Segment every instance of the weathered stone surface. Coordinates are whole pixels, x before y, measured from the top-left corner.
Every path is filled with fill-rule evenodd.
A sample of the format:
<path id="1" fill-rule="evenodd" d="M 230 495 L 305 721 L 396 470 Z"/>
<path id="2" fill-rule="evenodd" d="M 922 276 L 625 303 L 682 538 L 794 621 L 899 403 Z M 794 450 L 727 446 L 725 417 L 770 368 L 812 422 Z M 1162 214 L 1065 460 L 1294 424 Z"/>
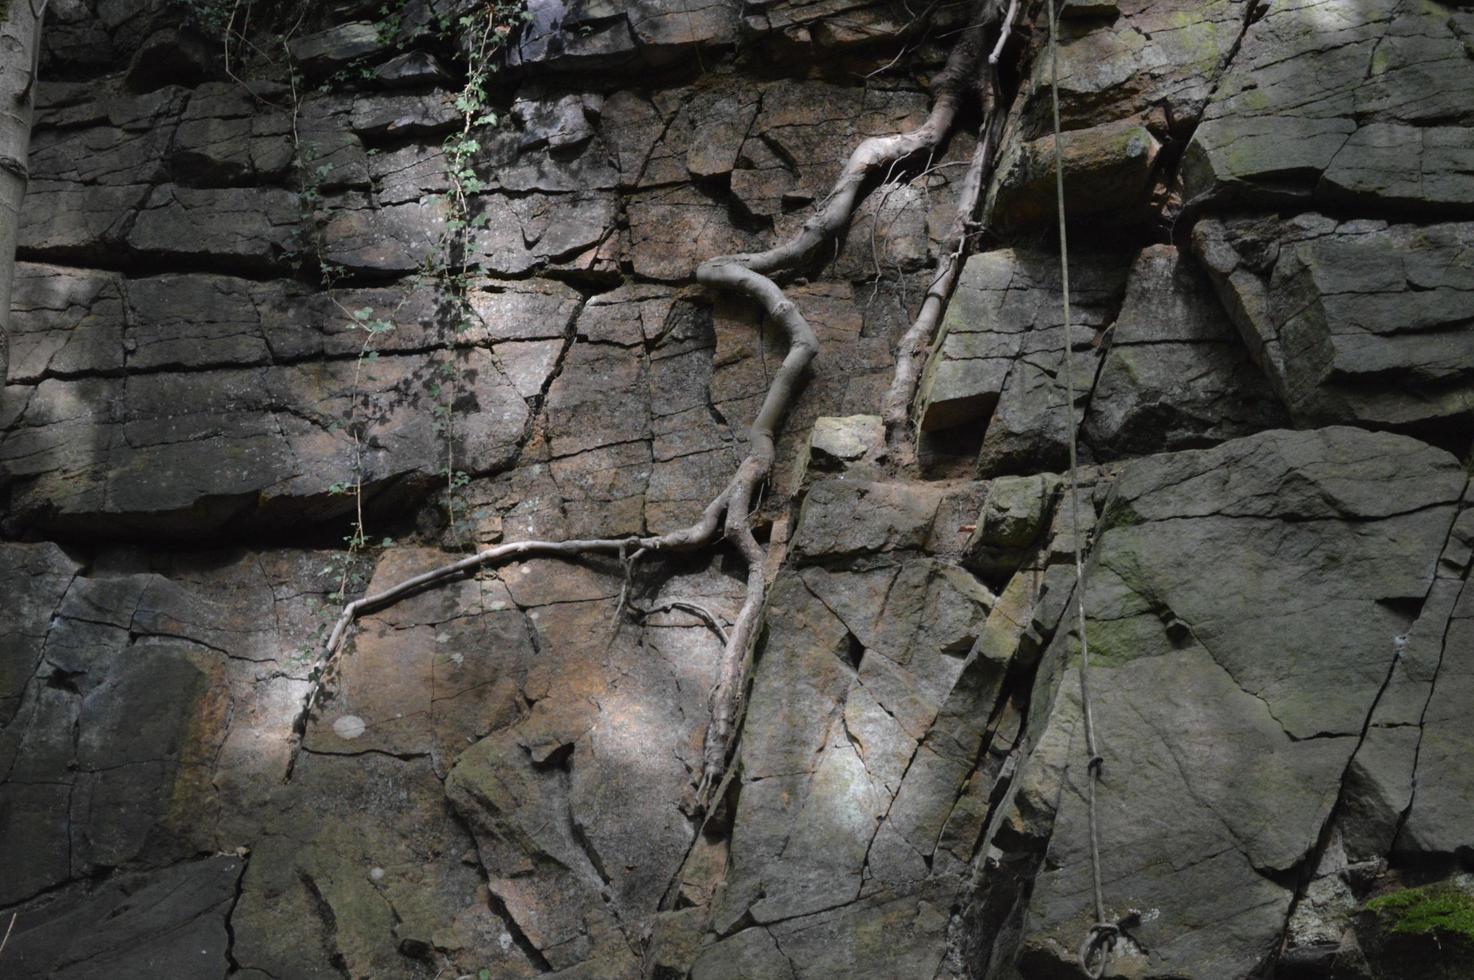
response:
<path id="1" fill-rule="evenodd" d="M 1146 220 L 1156 160 L 1161 147 L 1156 138 L 1138 120 L 1128 119 L 1062 134 L 1060 154 L 1065 176 L 1065 210 L 1071 219 L 1110 211 L 1114 223 L 1129 224 Z M 990 188 L 989 209 L 995 220 L 1006 225 L 1032 225 L 1054 220 L 1056 213 L 1055 140 L 1052 134 L 1026 144 L 1018 144 L 1000 161 L 994 186 Z"/>
<path id="2" fill-rule="evenodd" d="M 823 198 L 837 175 L 836 161 L 844 160 L 864 138 L 907 131 L 919 125 L 926 116 L 926 100 L 920 93 L 906 90 L 871 91 L 865 88 L 814 83 L 803 85 L 772 85 L 763 90 L 761 110 L 753 124 L 753 135 L 743 145 L 743 155 L 751 160 L 750 166 L 768 182 L 776 182 L 774 197 L 789 204 L 784 210 Z M 792 235 L 805 217 L 795 213 L 779 225 L 779 230 Z"/>
<path id="3" fill-rule="evenodd" d="M 1390 0 L 1327 7 L 1287 0 L 1272 3 L 1249 27 L 1185 154 L 1183 174 L 1187 195 L 1211 194 L 1249 201 L 1327 200 L 1379 211 L 1413 206 L 1446 216 L 1467 211 L 1474 201 L 1474 181 L 1469 164 L 1474 152 L 1474 129 L 1467 102 L 1457 94 L 1474 85 L 1474 66 L 1453 21 L 1439 8 L 1410 7 Z"/>
<path id="4" fill-rule="evenodd" d="M 728 976 L 751 957 L 759 970 L 779 968 L 766 939 L 773 936 L 795 976 L 924 974 L 937 966 L 945 917 L 934 904 L 960 866 L 952 848 L 969 856 L 982 824 L 966 832 L 962 787 L 972 778 L 985 794 L 995 770 L 974 771 L 1007 664 L 975 653 L 993 595 L 967 573 L 945 561 L 923 558 L 902 561 L 882 550 L 870 572 L 816 567 L 781 573 L 769 598 L 769 633 L 757 671 L 741 758 L 743 782 L 738 799 L 730 868 L 713 909 L 718 932 L 747 916 L 758 925 L 719 943 L 698 959 L 692 975 Z M 853 498 L 825 499 L 825 487 L 845 488 L 837 481 L 816 484 L 806 501 L 794 548 L 804 555 L 805 526 L 825 525 L 875 508 L 855 505 Z M 884 947 L 855 946 L 852 936 L 885 936 Z M 882 547 L 909 544 L 893 535 Z"/>
<path id="5" fill-rule="evenodd" d="M 220 76 L 214 45 L 199 32 L 185 28 L 167 27 L 153 33 L 134 51 L 125 76 L 126 85 L 135 90 L 146 92 L 165 85 L 187 85 Z"/>
<path id="6" fill-rule="evenodd" d="M 1063 346 L 1062 316 L 1058 300 L 1059 266 L 1057 256 L 1008 249 L 983 253 L 969 259 L 943 322 L 938 344 L 925 369 L 918 398 L 921 428 L 930 431 L 965 425 L 990 432 L 993 424 L 1000 428 L 994 439 L 1001 446 L 1011 435 L 1026 438 L 1032 424 L 1044 425 L 1058 450 L 1061 425 L 1048 426 L 1047 403 L 1061 385 L 1054 380 Z M 1118 258 L 1086 256 L 1074 258 L 1071 280 L 1077 345 L 1085 345 L 1110 322 L 1124 284 L 1125 265 Z M 1094 375 L 1094 354 L 1088 348 L 1075 351 L 1081 385 Z M 1009 392 L 1007 407 L 998 403 Z"/>
<path id="7" fill-rule="evenodd" d="M 512 65 L 539 64 L 566 70 L 605 69 L 629 65 L 637 61 L 635 45 L 628 22 L 621 10 L 600 7 L 581 16 L 582 11 L 571 11 L 562 0 L 540 0 L 529 6 L 529 22 L 518 43 L 508 55 Z"/>
<path id="8" fill-rule="evenodd" d="M 519 713 L 515 724 L 465 750 L 450 773 L 446 792 L 475 835 L 492 891 L 530 941 L 556 970 L 600 959 L 628 960 L 624 930 L 641 916 L 652 913 L 691 843 L 694 827 L 675 806 L 651 807 L 651 799 L 678 800 L 699 758 L 699 730 L 675 719 L 691 718 L 715 667 L 715 642 L 699 623 L 651 630 L 642 650 L 627 635 L 615 638 L 599 659 L 608 663 L 602 668 L 585 659 L 590 632 L 607 635 L 618 589 L 618 573 L 571 582 L 556 564 L 532 563 L 502 573 L 516 602 L 550 602 L 530 614 L 539 652 L 528 649 L 524 667 L 511 669 L 510 676 L 535 706 Z M 548 806 L 563 809 L 571 819 L 552 823 L 541 818 Z M 563 589 L 547 590 L 548 575 L 565 575 Z"/>
<path id="9" fill-rule="evenodd" d="M 292 164 L 291 119 L 286 111 L 260 112 L 257 98 L 274 98 L 286 94 L 276 86 L 258 85 L 255 97 L 236 84 L 221 82 L 201 85 L 192 91 L 168 156 L 169 173 L 180 183 L 209 186 L 267 181 L 283 176 Z"/>
<path id="10" fill-rule="evenodd" d="M 424 51 L 409 51 L 389 59 L 374 69 L 375 78 L 387 86 L 397 88 L 411 88 L 432 84 L 443 84 L 451 81 L 450 73 L 435 55 Z"/>
<path id="11" fill-rule="evenodd" d="M 1110 331 L 1109 347 L 1092 392 L 1081 434 L 1098 454 L 1114 456 L 1199 446 L 1281 425 L 1287 418 L 1264 376 L 1254 364 L 1199 268 L 1169 245 L 1144 249 L 1132 268 L 1122 309 Z"/>
<path id="12" fill-rule="evenodd" d="M 228 851 L 249 838 L 258 808 L 290 767 L 290 733 L 308 686 L 298 651 L 314 627 L 311 607 L 330 586 L 319 583 L 310 553 L 200 554 L 156 564 L 157 571 L 143 571 L 128 553 L 105 554 L 86 574 L 53 546 L 6 545 L 5 566 L 27 575 L 7 613 L 7 634 L 22 641 L 6 650 L 4 720 L 0 727 L 0 836 L 27 846 L 17 850 L 0 893 L 0 903 L 13 904 L 104 867 L 168 865 L 205 851 Z"/>
<path id="13" fill-rule="evenodd" d="M 361 96 L 353 101 L 348 119 L 349 125 L 353 132 L 363 137 L 374 139 L 415 137 L 432 137 L 446 134 L 461 124 L 461 116 L 451 95 L 439 92 L 422 95 Z"/>
<path id="14" fill-rule="evenodd" d="M 547 263 L 568 263 L 578 268 L 602 268 L 612 256 L 604 251 L 607 247 L 617 257 L 621 243 L 615 228 L 617 204 L 611 195 L 597 194 L 575 195 L 488 196 L 482 200 L 487 225 L 476 234 L 473 249 L 478 265 L 492 275 L 518 276 Z"/>
<path id="15" fill-rule="evenodd" d="M 201 977 L 225 976 L 230 969 L 228 923 L 244 862 L 234 857 L 211 857 L 151 873 L 123 875 L 90 892 L 79 887 L 50 895 L 45 903 L 18 918 L 6 947 L 7 973 L 20 978 L 56 977 L 80 980 L 93 977 L 138 978 L 165 975 Z"/>
<path id="16" fill-rule="evenodd" d="M 143 95 L 114 95 L 102 101 L 95 118 L 69 120 L 55 128 L 40 128 L 33 141 L 30 164 L 33 172 L 49 181 L 61 181 L 84 185 L 137 185 L 166 179 L 169 150 L 182 112 L 191 98 L 189 91 L 173 85 Z M 43 220 L 57 220 L 62 217 L 27 207 L 31 214 Z"/>
<path id="17" fill-rule="evenodd" d="M 1385 683 L 1407 618 L 1393 611 L 1400 601 L 1421 601 L 1433 581 L 1429 561 L 1446 537 L 1464 478 L 1451 458 L 1409 439 L 1345 428 L 1305 433 L 1268 432 L 1210 450 L 1154 457 L 1125 466 L 1108 500 L 1093 558 L 1089 607 L 1097 726 L 1104 733 L 1105 778 L 1099 789 L 1104 869 L 1113 908 L 1162 909 L 1135 930 L 1140 942 L 1118 952 L 1115 961 L 1144 975 L 1246 975 L 1272 958 L 1292 894 L 1264 875 L 1298 867 L 1312 851 L 1340 791 L 1343 771 Z M 1090 916 L 1082 762 L 1068 764 L 1048 857 L 1030 902 L 1021 969 L 1040 976 L 1071 957 Z M 1058 684 L 1049 726 L 1073 741 L 1070 758 L 1084 760 L 1074 683 L 1068 675 Z M 1334 581 L 1313 577 L 1293 555 L 1312 555 L 1343 570 Z M 1334 649 L 1338 684 L 1327 689 L 1314 668 Z M 1049 654 L 1063 667 L 1071 641 L 1058 635 Z M 1207 940 L 1193 923 L 1232 922 Z"/>
<path id="18" fill-rule="evenodd" d="M 1444 878 L 1470 859 L 1468 568 L 1474 533 L 1465 466 L 1409 437 L 1313 426 L 1343 421 L 1465 449 L 1468 157 L 1468 5 L 1090 0 L 1062 5 L 1059 55 L 1078 340 L 1064 351 L 1053 235 L 1048 63 L 1042 14 L 1027 5 L 1000 61 L 1007 115 L 995 192 L 918 404 L 919 464 L 878 425 L 896 342 L 917 312 L 977 134 L 972 92 L 945 147 L 877 176 L 837 246 L 778 280 L 822 343 L 785 419 L 751 527 L 771 555 L 731 780 L 707 814 L 694 804 L 712 685 L 747 570 L 729 546 L 642 557 L 628 577 L 613 557 L 490 565 L 362 617 L 304 716 L 324 633 L 344 600 L 501 541 L 639 535 L 687 526 L 729 482 L 787 343 L 751 304 L 692 283 L 701 260 L 779 243 L 809 218 L 860 141 L 916 128 L 968 10 L 865 0 L 535 2 L 473 128 L 474 220 L 464 310 L 438 269 L 459 267 L 446 235 L 465 36 L 459 0 L 321 4 L 287 24 L 257 3 L 224 64 L 216 35 L 185 51 L 178 28 L 229 12 L 159 0 L 52 0 L 48 10 L 0 443 L 0 582 L 0 927 L 21 912 L 0 966 L 25 976 L 458 977 L 1028 980 L 1069 977 L 1088 910 L 1081 736 L 1070 664 L 1075 541 L 1087 547 L 1109 911 L 1140 904 L 1146 920 L 1107 976 L 1316 979 L 1396 970 L 1365 901 L 1391 887 Z M 1082 451 L 1079 527 L 1064 500 L 1063 364 L 1075 367 Z M 1163 244 L 1197 226 L 1216 300 L 1191 261 Z M 324 551 L 362 520 L 367 547 Z"/>
<path id="19" fill-rule="evenodd" d="M 143 258 L 158 261 L 201 260 L 248 271 L 262 271 L 280 267 L 294 248 L 294 235 L 301 219 L 297 195 L 285 190 L 263 189 L 236 189 L 208 190 L 166 185 L 156 188 L 143 202 L 126 237 L 125 245 Z"/>
<path id="20" fill-rule="evenodd" d="M 1474 249 L 1474 224 L 1392 225 L 1376 221 L 1344 221 L 1309 214 L 1284 221 L 1205 221 L 1194 231 L 1194 243 L 1251 351 L 1298 424 L 1355 422 L 1386 426 L 1407 426 L 1465 420 L 1474 408 L 1474 389 L 1469 369 L 1474 333 L 1468 318 L 1468 299 L 1474 284 L 1464 257 Z"/>
<path id="21" fill-rule="evenodd" d="M 375 55 L 387 47 L 380 26 L 367 20 L 337 25 L 325 31 L 293 39 L 288 43 L 293 59 L 304 71 L 314 74 L 328 74 L 359 59 Z"/>
<path id="22" fill-rule="evenodd" d="M 1451 980 L 1467 973 L 1474 962 L 1474 938 L 1467 934 L 1466 921 L 1468 911 L 1474 904 L 1474 880 L 1465 872 L 1414 887 L 1392 887 L 1367 900 L 1356 922 L 1356 936 L 1367 964 L 1379 979 L 1396 980 L 1426 977 L 1430 980 Z"/>
<path id="23" fill-rule="evenodd" d="M 884 434 L 882 419 L 874 414 L 842 417 L 821 417 L 815 420 L 808 439 L 795 464 L 796 485 L 823 478 L 827 474 L 841 473 L 858 478 L 875 478 L 881 475 L 880 461 L 884 450 Z"/>
<path id="24" fill-rule="evenodd" d="M 1411 790 L 1395 845 L 1396 850 L 1424 860 L 1467 855 L 1474 829 L 1468 804 L 1474 786 L 1456 761 L 1469 751 L 1470 733 L 1461 720 L 1460 705 L 1466 704 L 1474 688 L 1474 675 L 1467 652 L 1474 641 L 1474 592 L 1466 580 L 1444 624 L 1444 635 L 1425 637 L 1439 653 L 1419 722 L 1421 730 L 1411 784 L 1399 780 L 1395 785 Z M 1384 766 L 1371 769 L 1384 778 L 1398 770 Z"/>
<path id="25" fill-rule="evenodd" d="M 18 231 L 18 248 L 31 257 L 68 259 L 99 258 L 122 245 L 134 214 L 150 196 L 151 188 L 147 185 L 81 185 L 39 177 L 28 184 L 22 223 Z"/>
<path id="26" fill-rule="evenodd" d="M 983 509 L 978 515 L 964 551 L 965 563 L 986 576 L 1006 580 L 1042 542 L 1060 496 L 1061 480 L 1052 474 L 1022 477 L 999 477 L 989 482 Z"/>
<path id="27" fill-rule="evenodd" d="M 321 232 L 323 259 L 346 270 L 381 275 L 405 274 L 417 270 L 434 253 L 443 234 L 448 208 L 443 199 L 433 198 L 374 208 L 366 196 L 354 195 L 333 200 L 329 218 Z"/>
<path id="28" fill-rule="evenodd" d="M 12 515 L 35 523 L 71 518 L 100 526 L 182 532 L 256 519 L 270 513 L 321 516 L 347 511 L 352 496 L 333 498 L 333 485 L 353 485 L 356 469 L 370 495 L 405 480 L 424 483 L 443 470 L 443 455 L 432 430 L 433 416 L 419 410 L 435 380 L 435 369 L 416 357 L 384 357 L 361 371 L 354 361 L 200 372 L 175 378 L 159 373 L 72 381 L 52 380 L 7 390 L 7 432 L 0 446 L 12 493 Z M 457 456 L 493 470 L 514 458 L 529 412 L 525 399 L 501 375 L 490 350 L 467 349 L 454 356 L 460 411 L 476 406 L 475 418 L 459 426 Z M 199 468 L 197 440 L 211 439 L 221 454 L 218 466 Z M 359 430 L 362 450 L 354 453 L 353 429 Z"/>
<path id="29" fill-rule="evenodd" d="M 512 64 L 563 71 L 620 68 L 666 64 L 701 48 L 732 44 L 737 38 L 737 5 L 726 0 L 717 0 L 677 12 L 651 0 L 624 0 L 597 5 L 572 4 L 559 0 L 538 0 L 529 6 L 529 22 L 509 56 Z"/>
<path id="30" fill-rule="evenodd" d="M 359 976 L 420 976 L 432 962 L 467 972 L 487 965 L 497 976 L 524 977 L 535 972 L 500 917 L 489 907 L 482 875 L 461 860 L 471 843 L 465 830 L 446 812 L 442 786 L 423 759 L 400 760 L 372 754 L 349 758 L 305 754 L 294 767 L 291 783 L 278 794 L 264 830 L 252 849 L 239 900 L 231 915 L 234 962 L 267 976 L 325 976 L 345 970 Z"/>
<path id="31" fill-rule="evenodd" d="M 744 252 L 757 246 L 756 240 L 732 224 L 723 205 L 695 188 L 680 185 L 634 196 L 629 199 L 630 244 L 635 272 L 641 276 L 664 281 L 678 281 L 693 278 L 695 270 L 694 255 L 714 255 Z"/>
<path id="32" fill-rule="evenodd" d="M 554 362 L 581 302 L 577 291 L 550 280 L 473 282 L 470 297 L 472 324 L 457 330 L 433 293 L 400 286 L 315 292 L 290 281 L 260 281 L 210 274 L 169 274 L 140 277 L 23 262 L 18 267 L 12 329 L 11 381 L 31 384 L 48 377 L 72 378 L 185 368 L 255 367 L 314 358 L 355 358 L 364 351 L 418 353 L 438 345 L 492 345 L 497 360 L 524 398 L 540 394 L 553 366 L 543 345 L 516 345 L 510 341 L 549 341 Z M 368 325 L 388 325 L 370 335 Z"/>
<path id="33" fill-rule="evenodd" d="M 1157 2 L 1150 0 L 1107 0 L 1098 4 L 1073 2 L 1063 5 L 1058 69 L 1062 125 L 1067 130 L 1083 129 L 1109 119 L 1123 119 L 1161 106 L 1173 130 L 1186 133 L 1202 111 L 1218 75 L 1230 58 L 1252 7 L 1241 0 L 1213 0 L 1207 3 Z M 1030 138 L 1049 132 L 1049 59 L 1035 60 L 1031 72 L 1026 134 Z"/>
<path id="34" fill-rule="evenodd" d="M 794 540 L 795 553 L 803 558 L 824 560 L 894 549 L 918 549 L 926 542 L 937 507 L 939 494 L 895 484 L 827 480 L 814 485 L 806 498 Z"/>

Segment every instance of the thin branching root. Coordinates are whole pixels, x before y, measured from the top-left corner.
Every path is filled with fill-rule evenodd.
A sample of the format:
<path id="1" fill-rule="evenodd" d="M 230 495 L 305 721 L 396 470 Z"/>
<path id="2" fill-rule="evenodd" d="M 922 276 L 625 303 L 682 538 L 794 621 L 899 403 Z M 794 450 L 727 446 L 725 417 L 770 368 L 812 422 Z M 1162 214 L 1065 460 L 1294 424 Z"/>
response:
<path id="1" fill-rule="evenodd" d="M 856 148 L 825 202 L 792 239 L 765 252 L 714 257 L 701 264 L 695 276 L 704 287 L 748 299 L 783 332 L 789 347 L 748 433 L 747 452 L 730 480 L 691 526 L 660 535 L 561 541 L 526 541 L 497 545 L 346 604 L 328 638 L 318 674 L 325 674 L 357 618 L 444 581 L 503 561 L 536 557 L 574 558 L 597 554 L 615 556 L 625 568 L 626 581 L 619 603 L 619 617 L 678 609 L 698 616 L 720 637 L 724 648 L 713 694 L 696 801 L 707 809 L 720 794 L 742 712 L 746 675 L 766 598 L 768 551 L 753 533 L 755 505 L 773 467 L 777 433 L 786 418 L 806 369 L 820 349 L 813 329 L 775 280 L 800 274 L 847 230 L 863 193 L 892 168 L 933 155 L 946 139 L 968 94 L 981 92 L 986 116 L 978 150 L 969 168 L 958 218 L 919 321 L 929 318 L 930 326 L 920 332 L 914 326 L 903 343 L 902 352 L 925 349 L 960 265 L 985 170 L 997 140 L 996 66 L 987 70 L 994 84 L 987 87 L 983 78 L 985 39 L 993 37 L 999 51 L 1013 16 L 1003 14 L 1001 0 L 978 0 L 977 9 L 933 84 L 934 102 L 927 120 L 911 132 L 867 139 Z M 642 609 L 630 599 L 633 566 L 643 558 L 704 548 L 724 540 L 748 563 L 744 602 L 730 627 L 704 606 L 678 599 Z M 914 382 L 915 365 L 909 366 L 901 403 L 903 418 Z M 310 712 L 320 691 L 320 679 L 305 705 Z"/>
<path id="2" fill-rule="evenodd" d="M 939 324 L 970 248 L 983 230 L 977 218 L 983 188 L 994 167 L 1005 116 L 1004 103 L 998 67 L 1018 13 L 1018 0 L 1010 0 L 985 66 L 986 81 L 979 84 L 983 115 L 976 147 L 961 185 L 956 216 L 940 249 L 937 263 L 917 317 L 898 343 L 894 375 L 882 411 L 887 447 L 896 463 L 904 466 L 914 461 L 916 436 L 911 423 L 911 403 L 916 394 L 921 367 L 938 331 Z"/>

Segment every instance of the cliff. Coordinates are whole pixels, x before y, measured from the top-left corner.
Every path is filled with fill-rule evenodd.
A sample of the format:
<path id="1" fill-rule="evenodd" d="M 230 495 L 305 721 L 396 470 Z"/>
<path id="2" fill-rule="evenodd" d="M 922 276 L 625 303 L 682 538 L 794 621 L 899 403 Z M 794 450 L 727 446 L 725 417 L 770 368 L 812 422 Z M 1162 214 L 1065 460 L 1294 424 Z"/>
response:
<path id="1" fill-rule="evenodd" d="M 1474 489 L 1474 9 L 1461 0 L 1071 0 L 1060 14 L 1057 69 L 1073 334 L 1064 332 L 1046 11 L 990 4 L 983 55 L 1001 39 L 996 75 L 976 65 L 947 140 L 870 174 L 845 232 L 775 276 L 817 340 L 750 512 L 697 548 L 515 554 L 364 612 L 334 657 L 323 646 L 345 602 L 500 543 L 644 540 L 686 529 L 762 449 L 750 428 L 792 348 L 779 311 L 695 278 L 712 257 L 770 248 L 801 232 L 862 140 L 914 130 L 927 119 L 949 54 L 976 29 L 971 8 L 852 0 L 540 0 L 495 10 L 438 0 L 285 4 L 191 0 L 52 0 L 46 21 L 0 436 L 0 904 L 5 978 L 522 978 L 1042 980 L 1085 976 L 1078 951 L 1096 920 L 1091 839 L 1097 837 L 1110 978 L 1390 980 L 1474 976 L 1474 584 Z M 985 157 L 960 269 L 900 432 L 882 420 L 901 341 L 956 242 L 948 232 Z M 763 600 L 724 768 L 705 786 L 708 734 L 754 568 Z M 1097 779 L 1086 742 L 1073 548 L 1082 547 Z"/>

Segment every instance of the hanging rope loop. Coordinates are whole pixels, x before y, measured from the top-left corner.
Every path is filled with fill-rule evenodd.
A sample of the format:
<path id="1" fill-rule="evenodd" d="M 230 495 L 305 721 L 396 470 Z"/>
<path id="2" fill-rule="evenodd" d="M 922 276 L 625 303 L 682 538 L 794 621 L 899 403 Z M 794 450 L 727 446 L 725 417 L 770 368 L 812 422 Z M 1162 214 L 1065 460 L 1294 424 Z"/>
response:
<path id="1" fill-rule="evenodd" d="M 1106 913 L 1096 795 L 1104 760 L 1098 749 L 1090 684 L 1090 657 L 1086 610 L 1086 568 L 1083 558 L 1084 542 L 1081 532 L 1077 437 L 1077 422 L 1075 417 L 1074 336 L 1071 314 L 1068 245 L 1058 84 L 1058 20 L 1055 0 L 1048 0 L 1049 39 L 1048 47 L 1053 134 L 1053 149 L 1058 227 L 1064 342 L 1061 368 L 1066 390 L 1064 409 L 1068 441 L 1068 490 L 1075 583 L 1074 600 L 1080 649 L 1079 681 L 1084 736 L 1088 755 L 1086 789 L 1090 873 L 1096 921 L 1087 932 L 1079 950 L 1079 964 L 1090 980 L 1099 980 L 1108 968 L 1109 957 L 1123 931 L 1123 922 L 1109 923 Z"/>
<path id="2" fill-rule="evenodd" d="M 1115 923 L 1097 922 L 1090 927 L 1079 949 L 1079 962 L 1082 969 L 1091 980 L 1100 980 L 1108 964 L 1108 955 L 1114 947 L 1121 932 L 1121 927 Z"/>
<path id="3" fill-rule="evenodd" d="M 1140 925 L 1143 920 L 1140 910 L 1132 909 L 1124 916 L 1114 922 L 1098 921 L 1090 926 L 1078 952 L 1079 966 L 1091 980 L 1100 980 L 1108 965 L 1109 957 L 1120 939 L 1129 936 L 1128 930 Z"/>

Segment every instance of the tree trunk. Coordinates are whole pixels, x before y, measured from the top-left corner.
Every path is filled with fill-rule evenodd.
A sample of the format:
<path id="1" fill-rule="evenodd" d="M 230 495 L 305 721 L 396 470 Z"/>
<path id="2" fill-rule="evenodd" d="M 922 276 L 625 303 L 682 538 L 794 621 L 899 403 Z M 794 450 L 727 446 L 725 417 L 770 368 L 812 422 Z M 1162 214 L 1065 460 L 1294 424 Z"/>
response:
<path id="1" fill-rule="evenodd" d="M 10 313 L 18 224 L 28 176 L 27 162 L 34 98 L 34 77 L 39 54 L 40 20 L 45 4 L 37 6 L 35 0 L 0 0 L 3 24 L 0 28 L 0 385 L 8 374 Z"/>

